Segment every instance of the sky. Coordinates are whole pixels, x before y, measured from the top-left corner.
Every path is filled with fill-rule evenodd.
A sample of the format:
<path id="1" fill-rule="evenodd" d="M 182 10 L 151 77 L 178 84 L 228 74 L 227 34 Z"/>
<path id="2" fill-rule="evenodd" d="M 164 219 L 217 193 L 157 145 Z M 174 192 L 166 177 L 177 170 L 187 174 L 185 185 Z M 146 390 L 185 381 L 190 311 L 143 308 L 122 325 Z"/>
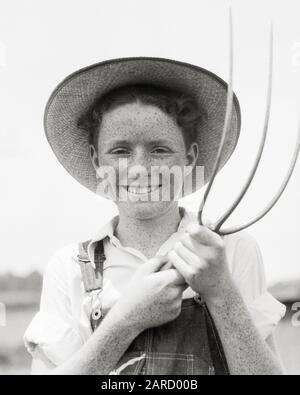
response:
<path id="1" fill-rule="evenodd" d="M 47 262 L 56 249 L 75 241 L 89 239 L 116 211 L 114 204 L 91 193 L 71 178 L 57 161 L 46 141 L 42 121 L 45 104 L 51 92 L 62 79 L 77 69 L 103 60 L 131 56 L 150 56 L 170 58 L 202 66 L 228 80 L 228 11 L 230 4 L 233 10 L 235 41 L 234 88 L 240 100 L 242 111 L 242 132 L 237 149 L 224 170 L 220 173 L 207 208 L 206 217 L 212 221 L 223 213 L 237 193 L 253 163 L 263 126 L 266 96 L 268 60 L 268 40 L 271 21 L 273 21 L 275 34 L 275 54 L 274 85 L 270 132 L 260 169 L 247 197 L 230 220 L 231 224 L 241 223 L 262 209 L 272 197 L 284 177 L 295 143 L 300 114 L 300 0 L 162 0 L 72 0 L 0 0 L 0 222 L 0 234 L 1 246 L 0 273 L 8 271 L 24 275 L 35 269 L 43 271 Z M 278 204 L 263 220 L 247 231 L 258 240 L 262 251 L 269 282 L 300 276 L 299 209 L 300 193 L 299 186 L 300 162 L 284 195 Z M 192 210 L 197 210 L 202 190 L 180 203 Z"/>

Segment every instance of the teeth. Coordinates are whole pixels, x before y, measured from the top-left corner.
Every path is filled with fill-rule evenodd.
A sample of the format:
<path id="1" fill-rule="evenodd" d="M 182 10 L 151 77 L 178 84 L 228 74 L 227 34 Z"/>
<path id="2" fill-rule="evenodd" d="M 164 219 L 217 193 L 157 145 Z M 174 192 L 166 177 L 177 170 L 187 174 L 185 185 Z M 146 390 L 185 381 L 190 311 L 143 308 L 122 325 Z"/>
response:
<path id="1" fill-rule="evenodd" d="M 145 194 L 150 193 L 157 189 L 158 187 L 159 186 L 145 187 L 135 187 L 129 186 L 128 189 L 129 192 L 135 194 Z"/>

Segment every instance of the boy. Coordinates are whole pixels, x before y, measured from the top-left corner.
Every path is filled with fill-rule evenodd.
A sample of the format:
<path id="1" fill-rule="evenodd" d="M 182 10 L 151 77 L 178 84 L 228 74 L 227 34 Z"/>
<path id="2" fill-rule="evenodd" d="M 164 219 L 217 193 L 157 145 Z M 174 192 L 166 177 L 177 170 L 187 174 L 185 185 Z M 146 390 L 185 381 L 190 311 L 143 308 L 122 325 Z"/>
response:
<path id="1" fill-rule="evenodd" d="M 32 373 L 74 374 L 281 374 L 282 370 L 276 354 L 272 332 L 286 309 L 267 292 L 259 248 L 254 240 L 243 233 L 222 238 L 206 227 L 198 225 L 195 216 L 178 205 L 178 198 L 194 192 L 209 180 L 221 136 L 226 100 L 226 84 L 212 73 L 194 66 L 165 59 L 130 58 L 104 62 L 78 71 L 63 81 L 50 97 L 45 115 L 45 127 L 48 140 L 59 160 L 72 176 L 93 191 L 115 201 L 119 212 L 91 241 L 79 245 L 73 244 L 58 251 L 51 260 L 45 273 L 40 312 L 35 317 L 24 335 L 25 344 L 33 356 Z M 231 131 L 228 135 L 222 160 L 223 166 L 235 149 L 240 129 L 240 115 L 238 102 L 235 97 Z M 195 176 L 199 166 L 204 166 L 204 179 Z M 184 188 L 185 181 L 189 176 L 193 178 L 189 188 Z M 166 170 L 175 170 L 170 178 L 164 176 Z"/>

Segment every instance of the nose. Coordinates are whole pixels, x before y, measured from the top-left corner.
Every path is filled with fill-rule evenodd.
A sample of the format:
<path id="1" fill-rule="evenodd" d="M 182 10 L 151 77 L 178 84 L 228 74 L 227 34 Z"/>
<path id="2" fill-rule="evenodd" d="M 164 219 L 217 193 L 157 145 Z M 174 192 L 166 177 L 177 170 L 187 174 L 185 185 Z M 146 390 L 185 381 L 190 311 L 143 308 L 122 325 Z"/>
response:
<path id="1" fill-rule="evenodd" d="M 137 147 L 129 161 L 129 165 L 134 166 L 142 166 L 146 167 L 149 166 L 150 158 L 146 149 L 139 147 L 138 149 Z"/>
<path id="2" fill-rule="evenodd" d="M 146 183 L 151 173 L 151 158 L 147 151 L 141 148 L 142 149 L 136 149 L 134 153 L 128 161 L 128 178 L 132 180 L 136 180 L 137 178 L 142 182 L 143 179 Z"/>

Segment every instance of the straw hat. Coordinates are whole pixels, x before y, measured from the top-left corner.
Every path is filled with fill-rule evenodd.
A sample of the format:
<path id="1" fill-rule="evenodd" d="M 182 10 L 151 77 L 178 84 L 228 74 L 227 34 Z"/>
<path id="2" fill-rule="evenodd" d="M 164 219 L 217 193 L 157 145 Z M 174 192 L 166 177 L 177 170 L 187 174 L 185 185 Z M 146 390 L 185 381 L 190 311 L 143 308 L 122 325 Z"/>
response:
<path id="1" fill-rule="evenodd" d="M 194 65 L 168 59 L 160 58 L 137 57 L 114 59 L 98 63 L 76 71 L 61 82 L 56 88 L 50 97 L 45 110 L 44 121 L 45 132 L 49 143 L 59 161 L 70 174 L 83 185 L 95 193 L 97 186 L 96 173 L 89 155 L 89 147 L 88 134 L 77 127 L 77 121 L 95 102 L 98 98 L 112 89 L 126 85 L 139 84 L 151 84 L 192 94 L 197 101 L 200 108 L 207 114 L 207 118 L 201 125 L 198 132 L 197 141 L 199 148 L 199 154 L 197 166 L 204 166 L 205 183 L 210 179 L 221 138 L 225 118 L 227 85 L 221 78 L 209 71 Z M 241 119 L 239 103 L 235 95 L 231 129 L 226 141 L 221 162 L 221 168 L 225 165 L 235 148 L 238 140 L 241 126 Z M 190 193 L 195 191 L 204 184 L 197 182 Z"/>

